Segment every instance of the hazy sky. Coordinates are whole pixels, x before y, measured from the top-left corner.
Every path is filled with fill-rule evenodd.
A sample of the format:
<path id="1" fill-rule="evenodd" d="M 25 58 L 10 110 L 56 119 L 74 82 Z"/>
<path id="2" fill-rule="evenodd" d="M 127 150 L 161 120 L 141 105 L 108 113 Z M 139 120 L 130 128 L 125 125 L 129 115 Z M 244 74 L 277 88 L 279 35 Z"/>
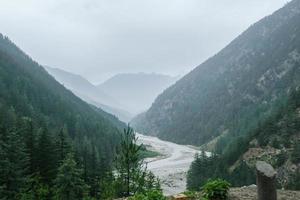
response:
<path id="1" fill-rule="evenodd" d="M 6 35 L 32 57 L 41 64 L 61 68 L 84 76 L 93 82 L 99 82 L 116 73 L 129 72 L 152 72 L 177 75 L 187 72 L 218 51 L 253 23 L 284 5 L 289 0 L 0 0 L 0 32 Z"/>

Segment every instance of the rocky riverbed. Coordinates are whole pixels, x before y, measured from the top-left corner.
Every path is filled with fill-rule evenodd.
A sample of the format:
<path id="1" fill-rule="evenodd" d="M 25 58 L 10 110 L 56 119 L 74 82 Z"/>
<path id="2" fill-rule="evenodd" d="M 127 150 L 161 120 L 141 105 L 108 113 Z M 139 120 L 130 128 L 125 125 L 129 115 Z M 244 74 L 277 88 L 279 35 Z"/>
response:
<path id="1" fill-rule="evenodd" d="M 192 161 L 194 160 L 194 155 L 199 151 L 195 148 L 190 146 L 180 145 L 174 143 L 161 140 L 155 137 L 148 136 L 137 134 L 139 138 L 139 142 L 144 144 L 152 150 L 159 152 L 161 156 L 154 158 L 146 159 L 147 165 L 149 170 L 151 170 L 154 174 L 160 178 L 164 194 L 169 195 L 177 194 L 186 190 L 186 174 Z"/>

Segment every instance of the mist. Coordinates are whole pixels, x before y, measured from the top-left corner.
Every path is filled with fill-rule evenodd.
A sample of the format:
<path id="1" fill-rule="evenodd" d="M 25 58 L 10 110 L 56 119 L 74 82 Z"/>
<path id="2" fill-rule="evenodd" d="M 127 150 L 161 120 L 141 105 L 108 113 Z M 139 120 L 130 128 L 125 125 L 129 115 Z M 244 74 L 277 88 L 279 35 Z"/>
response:
<path id="1" fill-rule="evenodd" d="M 79 74 L 94 83 L 99 83 L 118 73 L 154 72 L 176 76 L 186 73 L 217 52 L 254 22 L 283 6 L 288 0 L 241 0 L 237 1 L 229 0 L 218 1 L 214 0 L 130 0 L 126 1 L 116 0 L 49 0 L 45 1 L 31 0 L 0 0 L 0 18 L 1 32 L 9 37 L 19 46 L 41 64 L 59 68 Z"/>

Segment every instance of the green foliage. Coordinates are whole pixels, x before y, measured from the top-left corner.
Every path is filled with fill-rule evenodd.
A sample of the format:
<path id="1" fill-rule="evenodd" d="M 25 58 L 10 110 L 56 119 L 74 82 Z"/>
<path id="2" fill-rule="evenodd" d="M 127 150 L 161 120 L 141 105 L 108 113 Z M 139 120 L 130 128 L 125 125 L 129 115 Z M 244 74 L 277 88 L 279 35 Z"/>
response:
<path id="1" fill-rule="evenodd" d="M 229 191 L 230 185 L 228 182 L 220 179 L 215 179 L 217 180 L 210 180 L 204 185 L 202 189 L 203 195 L 204 198 L 208 200 L 227 200 L 228 198 Z"/>
<path id="2" fill-rule="evenodd" d="M 288 184 L 287 187 L 288 188 L 291 190 L 300 190 L 300 169 L 298 169 L 295 174 L 295 175 L 292 176 L 291 179 Z"/>
<path id="3" fill-rule="evenodd" d="M 296 164 L 300 163 L 300 142 L 297 142 L 294 146 L 293 151 L 291 155 L 291 161 Z"/>
<path id="4" fill-rule="evenodd" d="M 40 65 L 35 62 L 8 39 L 0 34 L 0 197 L 4 199 L 29 199 L 33 196 L 38 199 L 52 198 L 57 191 L 53 190 L 58 171 L 69 152 L 76 154 L 74 158 L 78 169 L 82 167 L 84 183 L 90 186 L 85 192 L 96 198 L 100 198 L 105 193 L 104 188 L 108 188 L 104 183 L 111 171 L 113 159 L 115 155 L 115 148 L 119 142 L 120 134 L 119 127 L 126 126 L 111 115 L 89 105 L 67 90 L 45 71 Z"/>
<path id="5" fill-rule="evenodd" d="M 65 124 L 61 129 L 58 134 L 56 143 L 58 156 L 58 163 L 60 163 L 61 164 L 65 159 L 67 155 L 67 154 L 71 152 L 71 147 L 69 139 L 68 134 L 67 126 Z"/>
<path id="6" fill-rule="evenodd" d="M 127 129 L 124 129 L 124 134 L 123 134 L 120 146 L 117 152 L 116 164 L 116 168 L 118 173 L 118 177 L 117 179 L 120 185 L 120 191 L 119 191 L 121 196 L 129 196 L 132 194 L 136 193 L 137 187 L 137 182 L 140 177 L 143 173 L 142 168 L 142 162 L 139 158 L 139 154 L 140 152 L 141 146 L 136 144 L 137 140 L 137 139 L 134 132 L 132 128 L 131 129 L 128 124 Z"/>
<path id="7" fill-rule="evenodd" d="M 43 129 L 45 130 L 42 130 L 38 139 L 37 150 L 37 165 L 39 173 L 40 176 L 43 183 L 50 185 L 52 181 L 55 178 L 56 174 L 56 170 L 58 166 L 57 161 L 55 157 L 55 147 L 53 143 L 53 139 L 50 136 L 47 129 Z"/>
<path id="8" fill-rule="evenodd" d="M 137 138 L 133 129 L 128 125 L 127 129 L 124 129 L 124 132 L 119 149 L 117 151 L 116 163 L 116 167 L 117 173 L 115 186 L 116 190 L 117 196 L 130 196 L 139 193 L 143 193 L 146 191 L 154 189 L 160 189 L 160 185 L 158 180 L 151 172 L 147 171 L 146 167 L 142 158 L 141 160 L 140 154 L 142 146 L 137 144 Z"/>
<path id="9" fill-rule="evenodd" d="M 215 174 L 215 167 L 213 166 L 215 158 L 216 159 L 218 158 L 214 157 L 208 157 L 204 151 L 203 150 L 199 156 L 199 154 L 195 155 L 195 159 L 191 165 L 187 175 L 187 188 L 190 190 L 199 190 L 201 186 L 203 186 L 206 181 L 211 178 L 214 178 Z"/>
<path id="10" fill-rule="evenodd" d="M 187 196 L 189 199 L 193 199 L 197 198 L 198 194 L 197 196 L 197 193 L 194 191 L 187 190 L 189 191 L 185 191 L 183 194 Z"/>
<path id="11" fill-rule="evenodd" d="M 143 193 L 139 193 L 129 198 L 129 200 L 166 200 L 167 198 L 162 194 L 161 190 L 149 190 Z"/>
<path id="12" fill-rule="evenodd" d="M 111 199 L 116 196 L 116 190 L 114 182 L 114 177 L 111 171 L 110 173 L 103 177 L 100 183 L 100 189 L 101 187 L 100 195 L 99 199 Z"/>
<path id="13" fill-rule="evenodd" d="M 25 188 L 20 195 L 19 194 L 21 200 L 25 200 L 40 199 L 42 200 L 49 199 L 50 194 L 50 190 L 48 186 L 42 183 L 41 178 L 40 176 L 36 175 L 28 180 L 28 181 Z"/>
<path id="14" fill-rule="evenodd" d="M 18 194 L 20 193 L 26 182 L 29 177 L 27 176 L 28 156 L 25 151 L 24 145 L 19 134 L 15 130 L 7 132 L 0 132 L 0 191 L 0 197 L 4 199 L 16 199 Z"/>
<path id="15" fill-rule="evenodd" d="M 256 183 L 256 176 L 255 169 L 252 168 L 247 165 L 246 162 L 242 161 L 240 161 L 240 163 L 232 172 L 227 175 L 226 180 L 230 181 L 230 184 L 231 182 L 233 186 L 239 186 L 250 185 Z"/>
<path id="16" fill-rule="evenodd" d="M 274 148 L 279 149 L 281 145 L 279 140 L 276 138 L 274 138 L 271 142 L 271 146 Z"/>
<path id="17" fill-rule="evenodd" d="M 276 166 L 274 167 L 279 167 L 283 165 L 286 161 L 287 159 L 287 154 L 285 152 L 281 152 L 278 156 L 277 154 L 276 162 Z"/>
<path id="18" fill-rule="evenodd" d="M 281 105 L 285 104 L 288 90 L 300 86 L 300 75 L 299 60 L 293 56 L 298 55 L 300 47 L 300 31 L 296 28 L 300 19 L 300 14 L 291 11 L 299 7 L 299 1 L 292 1 L 288 5 L 272 15 L 256 23 L 233 41 L 221 51 L 203 63 L 163 92 L 155 101 L 147 112 L 140 115 L 133 123 L 139 132 L 150 133 L 154 131 L 160 138 L 179 143 L 200 145 L 204 144 L 221 135 L 226 136 L 218 148 L 218 153 L 222 153 L 226 146 L 231 146 L 232 141 L 254 129 L 267 118 Z M 265 145 L 269 142 L 268 137 L 260 136 L 260 144 Z M 268 134 L 277 129 L 276 125 L 272 124 L 264 133 Z M 264 28 L 269 32 L 263 37 L 261 33 Z M 276 76 L 280 73 L 284 76 Z M 289 38 L 292 34 L 294 39 Z"/>
<path id="19" fill-rule="evenodd" d="M 281 150 L 281 153 L 273 157 L 274 161 L 274 167 L 282 167 L 289 159 L 295 164 L 299 163 L 300 147 L 298 140 L 298 130 L 300 130 L 300 118 L 298 113 L 300 106 L 300 90 L 294 89 L 296 90 L 292 90 L 286 103 L 278 108 L 267 118 L 251 131 L 246 134 L 242 137 L 238 137 L 232 140 L 219 156 L 209 159 L 204 156 L 196 156 L 195 160 L 192 164 L 188 173 L 187 180 L 188 189 L 196 190 L 203 185 L 206 180 L 210 178 L 221 178 L 227 180 L 234 186 L 240 186 L 254 184 L 255 182 L 255 172 L 253 167 L 249 167 L 246 162 L 242 161 L 242 156 L 249 148 L 254 147 L 250 145 L 251 141 L 255 141 L 258 140 L 258 145 L 262 148 L 269 148 L 269 146 L 273 146 Z M 296 174 L 292 173 L 289 177 L 290 182 L 286 188 L 286 189 L 293 188 L 297 183 Z M 235 165 L 234 171 L 230 170 L 233 164 L 238 163 L 240 165 Z M 255 144 L 251 144 L 256 148 Z"/>
<path id="20" fill-rule="evenodd" d="M 159 152 L 153 151 L 146 149 L 147 148 L 143 145 L 142 145 L 140 153 L 140 159 L 150 158 L 157 157 L 161 155 Z"/>
<path id="21" fill-rule="evenodd" d="M 66 200 L 81 199 L 85 196 L 87 195 L 88 187 L 84 182 L 83 178 L 82 177 L 82 170 L 78 168 L 72 154 L 68 154 L 59 169 L 57 176 L 55 180 L 55 199 L 60 200 Z"/>

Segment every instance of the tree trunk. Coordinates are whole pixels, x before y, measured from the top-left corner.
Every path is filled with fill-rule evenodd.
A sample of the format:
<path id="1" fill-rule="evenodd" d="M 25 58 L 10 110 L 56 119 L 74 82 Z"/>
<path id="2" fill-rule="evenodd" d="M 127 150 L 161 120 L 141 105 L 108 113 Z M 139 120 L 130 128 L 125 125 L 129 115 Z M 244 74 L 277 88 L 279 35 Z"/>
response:
<path id="1" fill-rule="evenodd" d="M 257 180 L 258 196 L 258 200 L 277 200 L 276 181 L 276 172 L 273 167 L 269 164 L 265 162 L 261 161 L 258 161 L 256 164 Z"/>

